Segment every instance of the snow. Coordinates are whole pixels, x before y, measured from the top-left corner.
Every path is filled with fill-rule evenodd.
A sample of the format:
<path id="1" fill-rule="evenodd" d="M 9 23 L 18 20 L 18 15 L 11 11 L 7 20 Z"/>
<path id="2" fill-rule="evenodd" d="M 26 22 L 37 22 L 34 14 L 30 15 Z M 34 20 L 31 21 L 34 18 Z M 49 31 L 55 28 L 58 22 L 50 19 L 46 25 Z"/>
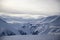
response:
<path id="1" fill-rule="evenodd" d="M 59 40 L 60 39 L 60 25 L 59 24 L 60 24 L 59 20 L 60 21 L 60 16 L 57 19 L 54 19 L 54 21 L 52 23 L 49 23 L 50 20 L 52 20 L 52 19 L 50 19 L 50 17 L 48 17 L 48 18 L 44 19 L 40 24 L 40 21 L 37 22 L 37 21 L 36 22 L 35 21 L 34 22 L 33 21 L 31 23 L 29 22 L 29 23 L 22 23 L 23 24 L 15 23 L 15 24 L 6 23 L 4 20 L 0 19 L 0 35 L 2 35 L 0 36 L 0 40 Z M 58 23 L 58 26 L 57 26 L 57 23 Z M 53 18 L 55 18 L 55 16 Z M 48 22 L 47 24 L 46 22 Z M 43 21 L 46 20 L 46 21 Z M 45 23 L 42 23 L 45 22 Z M 56 26 L 55 26 L 56 23 Z M 48 19 L 49 18 L 49 20 Z M 52 17 L 51 17 L 52 18 Z M 58 22 L 59 22 L 59 23 Z M 54 25 L 53 25 L 54 24 Z M 36 35 L 35 35 L 36 34 Z"/>
<path id="2" fill-rule="evenodd" d="M 60 40 L 60 35 L 17 35 L 13 36 L 5 36 L 0 38 L 0 40 Z"/>

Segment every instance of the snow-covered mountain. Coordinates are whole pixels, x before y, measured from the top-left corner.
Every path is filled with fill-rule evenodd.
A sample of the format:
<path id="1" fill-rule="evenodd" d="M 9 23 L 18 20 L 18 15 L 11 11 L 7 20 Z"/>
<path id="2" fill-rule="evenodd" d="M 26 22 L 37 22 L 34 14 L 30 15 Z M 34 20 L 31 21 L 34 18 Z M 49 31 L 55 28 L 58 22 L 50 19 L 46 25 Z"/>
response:
<path id="1" fill-rule="evenodd" d="M 4 35 L 6 36 L 6 35 L 39 35 L 39 34 L 60 34 L 60 16 L 55 15 L 55 16 L 42 17 L 44 18 L 36 19 L 34 21 L 31 21 L 31 20 L 33 20 L 33 19 L 31 19 L 29 21 L 31 21 L 31 22 L 28 22 L 26 21 L 26 23 L 23 22 L 22 23 L 8 23 L 4 21 L 2 19 L 0 19 L 0 36 L 4 36 Z M 26 20 L 27 20 L 27 19 Z"/>
<path id="2" fill-rule="evenodd" d="M 40 35 L 41 34 L 46 34 L 50 33 L 48 34 L 59 33 L 60 35 L 60 16 L 55 16 L 57 15 L 53 16 L 50 16 L 42 19 L 42 21 L 40 21 L 40 25 L 42 25 L 36 29 L 35 32 L 38 31 Z"/>
<path id="3" fill-rule="evenodd" d="M 0 20 L 0 36 L 2 36 L 13 35 L 17 34 L 18 36 L 19 33 L 16 29 L 12 27 L 12 26 L 1 19 Z"/>
<path id="4" fill-rule="evenodd" d="M 59 23 L 60 19 L 60 18 L 59 14 L 58 16 L 54 15 L 56 16 L 51 16 L 44 18 L 43 18 L 41 22 L 44 23 L 48 23 L 55 24 L 55 27 L 57 25 L 58 26 L 59 25 L 60 27 L 60 21 Z"/>
<path id="5" fill-rule="evenodd" d="M 44 17 L 44 18 L 39 19 L 33 22 L 33 21 L 32 22 L 28 22 L 28 23 L 22 23 L 22 24 L 18 24 L 16 23 L 16 25 L 15 26 L 17 27 L 18 26 L 18 28 L 20 31 L 23 30 L 23 32 L 25 32 L 26 34 L 33 34 L 33 35 L 36 35 L 36 34 L 47 34 L 50 33 L 50 32 L 53 33 L 53 31 L 54 31 L 54 33 L 56 33 L 56 30 L 58 34 L 60 32 L 60 22 L 59 21 L 60 21 L 60 16 L 49 16 L 49 17 Z M 14 24 L 13 24 L 14 25 Z M 20 28 L 19 27 L 20 27 Z M 55 31 L 54 30 L 55 30 Z"/>

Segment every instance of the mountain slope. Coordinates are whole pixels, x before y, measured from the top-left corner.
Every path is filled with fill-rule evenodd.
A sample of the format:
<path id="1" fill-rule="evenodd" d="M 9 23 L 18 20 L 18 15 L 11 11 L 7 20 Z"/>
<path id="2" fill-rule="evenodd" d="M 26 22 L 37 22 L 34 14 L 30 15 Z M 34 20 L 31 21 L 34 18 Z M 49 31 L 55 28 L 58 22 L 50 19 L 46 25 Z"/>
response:
<path id="1" fill-rule="evenodd" d="M 49 16 L 45 18 L 43 18 L 41 22 L 37 24 L 40 24 L 40 28 L 39 26 L 35 31 L 36 32 L 40 33 L 38 34 L 42 34 L 55 33 L 60 33 L 60 16 L 55 16 L 57 15 L 53 16 Z"/>
<path id="2" fill-rule="evenodd" d="M 54 15 L 56 16 L 50 16 L 43 18 L 42 19 L 41 23 L 43 24 L 47 23 L 52 24 L 54 25 L 55 23 L 55 27 L 57 25 L 58 26 L 59 25 L 60 27 L 60 16 L 58 15 Z"/>
<path id="3" fill-rule="evenodd" d="M 4 21 L 1 19 L 0 20 L 0 36 L 2 36 L 13 35 L 17 34 L 18 36 L 19 32 L 16 30 L 18 29 L 16 29 L 9 24 Z"/>
<path id="4" fill-rule="evenodd" d="M 55 33 L 60 33 L 60 16 L 55 16 L 57 15 L 54 16 L 50 16 L 41 18 L 40 21 L 38 18 L 38 20 L 33 22 L 32 20 L 32 22 L 24 23 L 14 23 L 16 24 L 12 23 L 14 24 L 7 23 L 1 19 L 0 20 L 0 36 L 2 36 L 6 35 L 4 36 L 9 35 L 35 35 L 39 34 L 37 35 L 42 34 Z"/>

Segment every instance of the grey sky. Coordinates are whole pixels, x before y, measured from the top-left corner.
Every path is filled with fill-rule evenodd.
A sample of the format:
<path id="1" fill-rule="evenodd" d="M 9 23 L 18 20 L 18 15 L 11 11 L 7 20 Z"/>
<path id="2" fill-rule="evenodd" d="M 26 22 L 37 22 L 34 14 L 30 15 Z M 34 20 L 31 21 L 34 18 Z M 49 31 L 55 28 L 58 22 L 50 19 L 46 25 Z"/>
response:
<path id="1" fill-rule="evenodd" d="M 27 14 L 42 15 L 53 15 L 58 14 L 59 15 L 60 14 L 60 10 L 59 5 L 60 7 L 60 1 L 58 0 L 2 0 L 1 3 L 1 7 L 0 8 L 1 10 L 0 11 L 5 12 L 9 12 L 7 14 L 11 15 L 9 14 L 13 15 L 16 14 L 20 15 L 18 14 L 24 14 L 22 13 Z M 2 14 L 1 12 L 0 15 Z M 7 13 L 2 13 L 5 14 Z"/>

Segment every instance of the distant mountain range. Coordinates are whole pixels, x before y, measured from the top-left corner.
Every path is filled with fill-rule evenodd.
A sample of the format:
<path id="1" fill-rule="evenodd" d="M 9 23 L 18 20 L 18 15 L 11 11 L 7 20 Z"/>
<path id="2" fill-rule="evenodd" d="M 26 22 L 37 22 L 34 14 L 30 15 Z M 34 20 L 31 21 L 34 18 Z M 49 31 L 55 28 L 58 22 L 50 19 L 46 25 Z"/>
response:
<path id="1" fill-rule="evenodd" d="M 17 35 L 33 35 L 46 34 L 59 33 L 60 33 L 60 16 L 58 15 L 53 15 L 55 16 L 50 16 L 37 19 L 27 19 L 29 20 L 25 19 L 27 20 L 25 24 L 23 21 L 23 23 L 8 23 L 4 21 L 4 18 L 3 21 L 0 17 L 0 36 L 4 36 Z M 28 20 L 32 22 L 28 22 L 27 23 Z M 24 21 L 24 19 L 22 20 Z M 16 18 L 16 20 L 17 20 L 17 19 Z M 33 20 L 34 21 L 32 21 L 32 20 Z"/>

